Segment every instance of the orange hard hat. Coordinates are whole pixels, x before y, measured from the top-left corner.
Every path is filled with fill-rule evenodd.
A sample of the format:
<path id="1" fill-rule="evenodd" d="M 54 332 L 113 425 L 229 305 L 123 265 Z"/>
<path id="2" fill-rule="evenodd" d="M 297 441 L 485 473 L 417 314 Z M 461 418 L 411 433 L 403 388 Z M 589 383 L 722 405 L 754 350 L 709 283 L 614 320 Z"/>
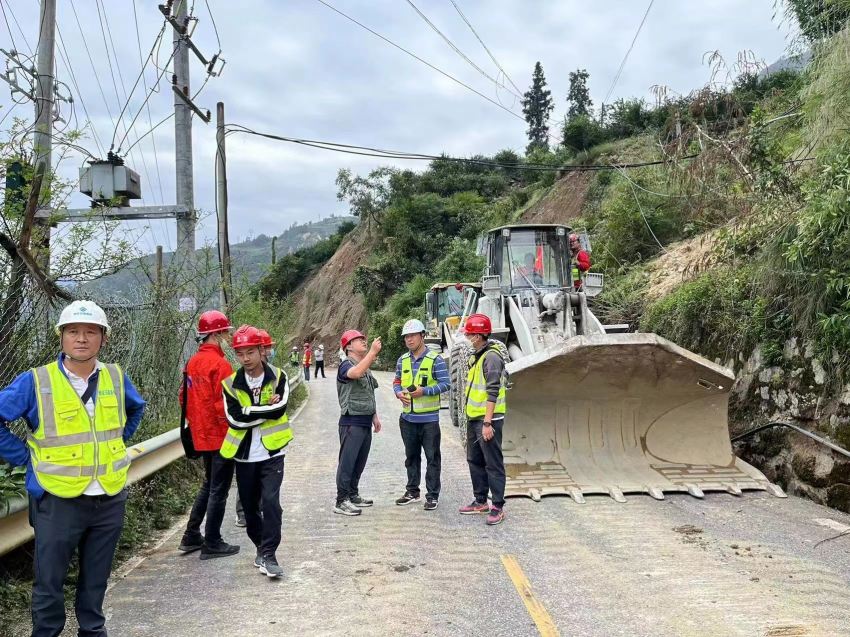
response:
<path id="1" fill-rule="evenodd" d="M 486 336 L 492 333 L 492 327 L 490 318 L 486 315 L 477 313 L 469 316 L 466 320 L 464 327 L 464 333 L 469 334 L 478 334 Z"/>
<path id="2" fill-rule="evenodd" d="M 341 349 L 345 350 L 348 344 L 353 340 L 360 338 L 366 338 L 366 336 L 357 330 L 352 329 L 350 330 L 346 330 L 342 335 L 340 341 Z"/>

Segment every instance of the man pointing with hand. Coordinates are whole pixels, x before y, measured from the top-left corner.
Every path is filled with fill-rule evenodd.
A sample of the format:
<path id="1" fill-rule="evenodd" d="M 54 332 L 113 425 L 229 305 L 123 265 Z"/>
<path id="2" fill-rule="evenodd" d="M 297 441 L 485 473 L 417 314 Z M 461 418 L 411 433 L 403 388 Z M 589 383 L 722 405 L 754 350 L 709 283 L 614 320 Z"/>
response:
<path id="1" fill-rule="evenodd" d="M 366 464 L 371 446 L 372 432 L 377 433 L 381 431 L 381 423 L 378 417 L 375 394 L 378 383 L 369 369 L 381 351 L 380 337 L 374 340 L 371 347 L 367 347 L 366 336 L 356 330 L 347 330 L 341 337 L 340 344 L 343 354 L 337 375 L 337 389 L 340 408 L 339 430 L 340 448 L 337 474 L 337 496 L 334 513 L 350 516 L 360 515 L 363 507 L 372 506 L 373 501 L 359 494 L 359 481 Z"/>

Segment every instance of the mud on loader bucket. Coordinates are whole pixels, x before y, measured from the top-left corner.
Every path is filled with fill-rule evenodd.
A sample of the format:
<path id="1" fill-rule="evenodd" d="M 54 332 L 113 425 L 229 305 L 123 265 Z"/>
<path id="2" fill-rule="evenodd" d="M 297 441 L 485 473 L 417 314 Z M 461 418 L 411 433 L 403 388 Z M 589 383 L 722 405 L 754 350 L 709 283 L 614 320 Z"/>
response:
<path id="1" fill-rule="evenodd" d="M 728 370 L 653 334 L 609 334 L 577 337 L 509 363 L 511 387 L 507 395 L 508 412 L 502 438 L 508 479 L 506 495 L 534 498 L 560 493 L 582 503 L 585 494 L 606 494 L 622 502 L 626 493 L 645 493 L 660 500 L 665 492 L 686 492 L 700 498 L 707 491 L 722 491 L 738 495 L 745 489 L 764 490 L 782 498 L 785 494 L 756 469 L 733 455 L 727 424 L 728 399 L 734 377 Z"/>

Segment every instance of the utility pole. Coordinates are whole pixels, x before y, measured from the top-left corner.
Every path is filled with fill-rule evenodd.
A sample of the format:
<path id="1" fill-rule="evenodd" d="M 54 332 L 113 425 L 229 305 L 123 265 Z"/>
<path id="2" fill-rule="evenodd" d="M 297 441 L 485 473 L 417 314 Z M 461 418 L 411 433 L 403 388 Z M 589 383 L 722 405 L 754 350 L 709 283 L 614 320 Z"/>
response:
<path id="1" fill-rule="evenodd" d="M 217 126 L 216 139 L 217 143 L 216 158 L 216 202 L 218 217 L 218 238 L 221 273 L 220 304 L 223 312 L 228 312 L 232 294 L 232 282 L 228 225 L 228 204 L 226 166 L 224 109 L 224 102 L 217 102 Z"/>
<path id="2" fill-rule="evenodd" d="M 177 233 L 176 260 L 178 271 L 192 264 L 195 248 L 195 237 L 196 215 L 194 207 L 192 144 L 192 111 L 184 99 L 177 95 L 178 91 L 190 96 L 190 78 L 188 37 L 185 32 L 188 22 L 187 0 L 177 0 L 173 15 L 176 23 L 184 29 L 174 29 L 173 39 L 174 55 L 174 84 L 176 88 L 174 97 L 175 127 L 176 199 L 177 206 L 185 207 L 188 211 L 185 215 L 177 218 Z"/>
<path id="3" fill-rule="evenodd" d="M 37 75 L 35 85 L 35 126 L 34 137 L 35 175 L 43 174 L 42 192 L 49 192 L 49 188 L 52 170 L 52 141 L 53 133 L 55 46 L 56 0 L 42 0 L 40 10 L 40 28 L 37 55 Z M 35 224 L 33 240 L 37 261 L 45 273 L 49 275 L 50 247 L 50 224 L 39 222 Z"/>

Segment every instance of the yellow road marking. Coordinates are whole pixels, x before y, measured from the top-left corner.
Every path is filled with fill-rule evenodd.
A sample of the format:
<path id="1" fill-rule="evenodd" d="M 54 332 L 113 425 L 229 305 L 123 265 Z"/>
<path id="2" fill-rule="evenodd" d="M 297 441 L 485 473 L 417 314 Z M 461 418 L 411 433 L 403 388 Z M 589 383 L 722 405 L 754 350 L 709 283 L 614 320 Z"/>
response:
<path id="1" fill-rule="evenodd" d="M 545 608 L 534 595 L 531 585 L 516 559 L 514 555 L 502 555 L 501 560 L 507 573 L 511 579 L 527 610 L 536 625 L 541 637 L 559 637 L 560 634 L 553 620 Z"/>

